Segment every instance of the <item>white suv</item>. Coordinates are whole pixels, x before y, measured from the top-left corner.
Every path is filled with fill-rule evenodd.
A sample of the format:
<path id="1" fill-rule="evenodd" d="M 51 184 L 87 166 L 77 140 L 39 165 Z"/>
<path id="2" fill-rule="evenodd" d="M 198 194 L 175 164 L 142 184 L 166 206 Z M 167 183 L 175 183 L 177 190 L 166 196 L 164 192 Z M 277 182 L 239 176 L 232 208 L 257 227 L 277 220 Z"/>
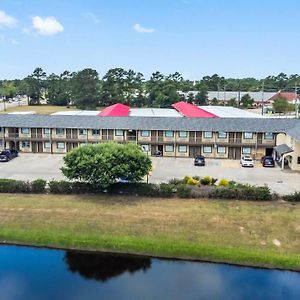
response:
<path id="1" fill-rule="evenodd" d="M 254 163 L 252 157 L 248 155 L 244 155 L 246 156 L 242 156 L 240 162 L 243 168 L 244 167 L 254 167 Z"/>

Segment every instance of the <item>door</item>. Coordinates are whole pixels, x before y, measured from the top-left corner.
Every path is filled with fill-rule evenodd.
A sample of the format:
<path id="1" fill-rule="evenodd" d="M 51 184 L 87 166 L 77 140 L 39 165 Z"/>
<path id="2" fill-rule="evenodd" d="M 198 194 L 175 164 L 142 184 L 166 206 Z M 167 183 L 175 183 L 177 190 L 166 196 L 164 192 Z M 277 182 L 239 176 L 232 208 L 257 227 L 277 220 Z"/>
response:
<path id="1" fill-rule="evenodd" d="M 236 135 L 236 143 L 241 143 L 242 141 L 242 133 L 241 132 L 237 132 Z"/>
<path id="2" fill-rule="evenodd" d="M 71 139 L 71 134 L 72 130 L 70 129 L 66 129 L 66 137 L 67 139 Z"/>
<path id="3" fill-rule="evenodd" d="M 78 130 L 76 129 L 72 129 L 72 139 L 78 139 Z"/>
<path id="4" fill-rule="evenodd" d="M 163 131 L 158 131 L 158 141 L 163 141 Z M 159 151 L 160 151 L 160 150 L 159 149 Z"/>
<path id="5" fill-rule="evenodd" d="M 38 152 L 37 143 L 38 142 L 33 142 L 31 143 L 32 151 L 33 153 L 37 153 Z"/>
<path id="6" fill-rule="evenodd" d="M 38 128 L 36 129 L 37 131 L 37 138 L 42 138 L 42 128 Z"/>
<path id="7" fill-rule="evenodd" d="M 234 159 L 235 158 L 235 154 L 234 147 L 228 147 L 228 158 L 230 159 Z"/>
<path id="8" fill-rule="evenodd" d="M 234 143 L 235 141 L 235 133 L 234 132 L 230 132 L 229 135 L 229 143 Z"/>
<path id="9" fill-rule="evenodd" d="M 235 159 L 241 159 L 241 148 L 240 147 L 236 147 L 235 150 Z"/>
<path id="10" fill-rule="evenodd" d="M 263 134 L 262 133 L 258 133 L 257 138 L 257 143 L 261 145 L 262 143 Z"/>
<path id="11" fill-rule="evenodd" d="M 195 133 L 196 132 L 192 131 L 190 132 L 189 133 L 189 141 L 191 142 L 195 142 Z"/>
<path id="12" fill-rule="evenodd" d="M 157 131 L 156 130 L 152 130 L 151 133 L 151 141 L 157 141 Z M 155 149 L 154 152 L 156 151 Z"/>
<path id="13" fill-rule="evenodd" d="M 201 147 L 199 146 L 189 146 L 189 157 L 195 157 L 196 155 L 200 155 L 201 153 Z"/>
<path id="14" fill-rule="evenodd" d="M 37 151 L 38 153 L 42 153 L 43 151 L 43 143 L 41 142 L 37 142 Z"/>

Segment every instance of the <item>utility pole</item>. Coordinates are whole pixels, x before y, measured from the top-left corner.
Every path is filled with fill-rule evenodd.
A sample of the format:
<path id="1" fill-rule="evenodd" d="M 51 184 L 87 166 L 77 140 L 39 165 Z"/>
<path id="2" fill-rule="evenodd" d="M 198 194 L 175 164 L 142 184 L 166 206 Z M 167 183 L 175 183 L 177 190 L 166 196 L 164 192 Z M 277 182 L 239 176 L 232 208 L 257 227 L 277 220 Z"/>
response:
<path id="1" fill-rule="evenodd" d="M 262 99 L 262 115 L 264 115 L 264 82 L 263 80 L 262 85 L 261 95 Z"/>
<path id="2" fill-rule="evenodd" d="M 298 92 L 297 83 L 295 80 L 295 88 L 294 92 L 295 104 L 295 118 L 297 118 L 298 120 L 299 116 L 299 105 Z"/>
<path id="3" fill-rule="evenodd" d="M 218 104 L 220 100 L 220 83 L 217 84 L 218 90 Z"/>
<path id="4" fill-rule="evenodd" d="M 226 103 L 225 105 L 226 101 L 226 85 L 224 85 L 224 100 L 223 104 L 225 107 Z"/>

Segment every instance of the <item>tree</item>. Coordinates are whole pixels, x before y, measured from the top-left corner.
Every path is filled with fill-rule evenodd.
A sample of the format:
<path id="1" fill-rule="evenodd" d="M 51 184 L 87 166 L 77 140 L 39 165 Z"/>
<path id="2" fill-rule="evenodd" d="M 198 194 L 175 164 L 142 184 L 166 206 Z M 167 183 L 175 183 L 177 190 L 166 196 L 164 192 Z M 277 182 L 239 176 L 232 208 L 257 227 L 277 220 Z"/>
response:
<path id="1" fill-rule="evenodd" d="M 78 72 L 79 73 L 75 73 L 70 82 L 71 86 L 71 91 L 75 106 L 80 109 L 95 109 L 99 102 L 99 82 L 98 75 L 97 71 L 89 68 Z"/>
<path id="2" fill-rule="evenodd" d="M 29 104 L 35 105 L 33 104 L 35 104 L 39 105 L 41 101 L 43 94 L 45 86 L 46 73 L 44 72 L 42 68 L 36 68 L 33 72 L 32 74 L 25 78 L 26 88 L 26 94 L 29 98 Z"/>
<path id="3" fill-rule="evenodd" d="M 49 75 L 47 79 L 47 95 L 46 93 L 47 102 L 52 105 L 60 105 L 64 106 L 68 105 L 71 99 L 71 95 L 70 86 L 71 75 L 69 71 L 64 71 L 60 76 L 53 74 Z"/>
<path id="4" fill-rule="evenodd" d="M 193 103 L 195 99 L 194 95 L 192 95 L 194 94 L 190 92 L 187 96 L 187 102 L 189 103 Z"/>
<path id="5" fill-rule="evenodd" d="M 198 92 L 195 97 L 195 103 L 198 105 L 204 106 L 207 105 L 208 97 L 207 91 L 206 90 L 202 90 Z"/>
<path id="6" fill-rule="evenodd" d="M 9 98 L 13 98 L 16 94 L 16 88 L 13 82 L 11 81 L 5 80 L 1 83 L 0 88 L 0 96 L 4 97 L 4 98 L 6 102 Z"/>
<path id="7" fill-rule="evenodd" d="M 227 103 L 227 105 L 233 107 L 237 107 L 238 106 L 238 102 L 237 102 L 236 98 L 231 98 Z"/>
<path id="8" fill-rule="evenodd" d="M 241 103 L 244 108 L 248 108 L 252 107 L 254 101 L 253 98 L 251 98 L 249 94 L 246 94 L 242 96 L 241 99 Z"/>
<path id="9" fill-rule="evenodd" d="M 289 103 L 287 99 L 283 97 L 278 97 L 280 98 L 275 99 L 272 105 L 275 113 L 285 113 L 289 111 L 293 111 L 295 108 L 295 106 L 294 105 Z"/>
<path id="10" fill-rule="evenodd" d="M 151 165 L 151 160 L 142 150 L 138 145 L 131 143 L 127 144 L 109 143 L 102 143 L 104 144 L 82 146 L 71 151 L 64 158 L 64 166 L 61 170 L 66 177 L 71 180 L 78 180 L 92 184 L 101 189 L 105 189 L 110 185 L 114 183 L 119 179 L 127 180 L 130 182 L 140 182 L 146 174 L 150 171 Z"/>

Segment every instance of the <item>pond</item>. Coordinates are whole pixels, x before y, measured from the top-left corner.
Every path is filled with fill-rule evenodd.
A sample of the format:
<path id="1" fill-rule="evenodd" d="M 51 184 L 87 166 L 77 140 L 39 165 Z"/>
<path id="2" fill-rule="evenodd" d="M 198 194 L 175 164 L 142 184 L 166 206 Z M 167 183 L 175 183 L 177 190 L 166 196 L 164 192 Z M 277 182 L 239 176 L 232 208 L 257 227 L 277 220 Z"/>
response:
<path id="1" fill-rule="evenodd" d="M 159 259 L 144 257 L 111 254 L 107 253 L 99 254 L 91 254 L 83 252 L 56 250 L 11 246 L 0 246 L 0 299 L 12 300 L 27 299 L 25 300 L 58 299 L 69 300 L 86 299 L 90 300 L 97 299 L 173 299 L 291 299 L 300 299 L 300 273 L 286 271 L 268 270 L 219 264 Z"/>

